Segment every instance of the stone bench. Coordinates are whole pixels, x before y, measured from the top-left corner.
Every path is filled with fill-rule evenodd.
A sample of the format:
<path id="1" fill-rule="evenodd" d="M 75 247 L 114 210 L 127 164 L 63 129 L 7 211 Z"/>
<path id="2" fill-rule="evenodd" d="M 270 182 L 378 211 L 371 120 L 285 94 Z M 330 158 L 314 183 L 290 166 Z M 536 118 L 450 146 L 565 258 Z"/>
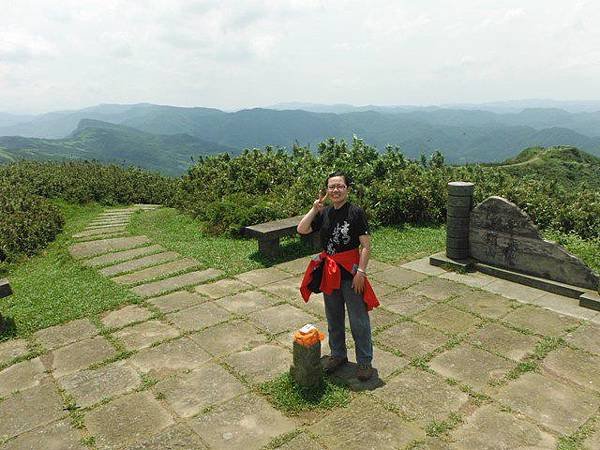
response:
<path id="1" fill-rule="evenodd" d="M 8 297 L 12 294 L 12 290 L 9 283 L 7 279 L 1 279 L 0 282 L 0 298 Z M 1 314 L 0 315 L 0 331 L 2 331 L 3 327 L 3 318 Z"/>
<path id="2" fill-rule="evenodd" d="M 259 253 L 264 256 L 271 257 L 277 256 L 280 252 L 280 238 L 286 236 L 292 236 L 297 234 L 297 225 L 304 216 L 301 215 L 290 218 L 263 223 L 242 228 L 242 235 L 249 237 L 258 239 L 258 243 Z M 320 247 L 319 233 L 314 232 L 308 235 L 301 235 L 302 239 L 311 245 L 317 251 Z"/>

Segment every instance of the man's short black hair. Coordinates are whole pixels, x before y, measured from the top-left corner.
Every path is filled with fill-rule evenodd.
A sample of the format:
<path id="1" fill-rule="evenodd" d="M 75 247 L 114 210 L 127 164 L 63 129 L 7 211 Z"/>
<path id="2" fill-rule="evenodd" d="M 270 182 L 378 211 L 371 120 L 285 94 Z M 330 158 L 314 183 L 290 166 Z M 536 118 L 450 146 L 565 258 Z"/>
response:
<path id="1" fill-rule="evenodd" d="M 343 177 L 345 183 L 347 187 L 350 187 L 352 183 L 352 180 L 345 172 L 341 171 L 334 171 L 333 173 L 329 174 L 325 182 L 326 187 L 328 184 L 329 179 L 333 177 Z"/>

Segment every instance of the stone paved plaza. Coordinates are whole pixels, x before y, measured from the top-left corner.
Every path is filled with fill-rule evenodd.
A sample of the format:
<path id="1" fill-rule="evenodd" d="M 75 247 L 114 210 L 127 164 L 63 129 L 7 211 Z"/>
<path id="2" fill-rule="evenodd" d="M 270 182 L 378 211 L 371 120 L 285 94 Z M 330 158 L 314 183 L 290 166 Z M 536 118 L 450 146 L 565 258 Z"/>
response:
<path id="1" fill-rule="evenodd" d="M 372 312 L 377 378 L 362 384 L 354 376 L 355 365 L 350 363 L 336 374 L 352 389 L 349 406 L 289 416 L 274 408 L 255 386 L 290 369 L 292 332 L 309 321 L 326 331 L 322 296 L 315 296 L 305 305 L 297 291 L 308 257 L 226 278 L 221 272 L 164 249 L 143 236 L 128 236 L 124 227 L 135 208 L 108 211 L 92 223 L 70 250 L 74 258 L 139 294 L 140 302 L 104 313 L 98 320 L 82 319 L 36 332 L 31 338 L 0 342 L 0 449 L 193 449 L 218 448 L 353 449 L 417 448 L 422 449 L 553 449 L 569 438 L 589 449 L 600 448 L 600 314 L 577 306 L 577 301 L 480 274 L 459 274 L 428 265 L 427 257 L 396 266 L 376 261 L 370 262 L 370 278 L 383 306 Z"/>

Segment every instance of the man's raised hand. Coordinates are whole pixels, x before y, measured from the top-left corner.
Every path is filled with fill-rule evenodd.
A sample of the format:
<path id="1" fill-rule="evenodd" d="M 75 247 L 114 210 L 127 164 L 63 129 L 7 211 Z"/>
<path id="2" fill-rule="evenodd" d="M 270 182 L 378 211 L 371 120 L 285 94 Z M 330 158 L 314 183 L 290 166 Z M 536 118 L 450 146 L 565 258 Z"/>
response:
<path id="1" fill-rule="evenodd" d="M 320 191 L 318 197 L 313 204 L 313 208 L 319 213 L 323 210 L 324 206 L 324 202 L 326 199 L 328 195 L 326 191 L 323 195 L 323 191 Z"/>

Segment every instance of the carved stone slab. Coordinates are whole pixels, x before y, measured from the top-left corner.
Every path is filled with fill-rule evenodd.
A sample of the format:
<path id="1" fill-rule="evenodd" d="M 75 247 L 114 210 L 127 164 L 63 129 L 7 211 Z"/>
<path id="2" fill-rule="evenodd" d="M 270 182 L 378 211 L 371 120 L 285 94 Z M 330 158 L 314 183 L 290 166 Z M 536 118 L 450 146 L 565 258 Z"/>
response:
<path id="1" fill-rule="evenodd" d="M 544 240 L 539 231 L 526 213 L 504 198 L 493 196 L 476 206 L 471 213 L 469 239 L 471 257 L 485 263 L 589 289 L 598 289 L 600 277 L 579 259 L 554 242 Z"/>

